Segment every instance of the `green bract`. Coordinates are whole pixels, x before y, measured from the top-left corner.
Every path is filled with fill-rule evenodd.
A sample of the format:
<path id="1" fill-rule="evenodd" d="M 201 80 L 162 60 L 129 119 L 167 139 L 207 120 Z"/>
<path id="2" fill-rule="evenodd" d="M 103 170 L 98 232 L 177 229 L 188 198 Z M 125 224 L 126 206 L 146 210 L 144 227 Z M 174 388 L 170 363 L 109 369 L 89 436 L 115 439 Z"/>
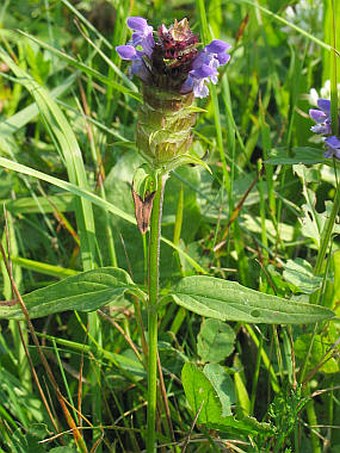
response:
<path id="1" fill-rule="evenodd" d="M 144 101 L 139 110 L 137 129 L 137 147 L 145 159 L 155 168 L 163 168 L 166 170 L 170 170 L 180 165 L 188 163 L 199 163 L 197 157 L 191 156 L 188 152 L 192 144 L 192 126 L 194 125 L 196 117 L 196 107 L 192 106 L 194 97 L 192 93 L 185 95 L 170 92 L 158 91 L 146 86 L 143 89 L 143 95 Z"/>

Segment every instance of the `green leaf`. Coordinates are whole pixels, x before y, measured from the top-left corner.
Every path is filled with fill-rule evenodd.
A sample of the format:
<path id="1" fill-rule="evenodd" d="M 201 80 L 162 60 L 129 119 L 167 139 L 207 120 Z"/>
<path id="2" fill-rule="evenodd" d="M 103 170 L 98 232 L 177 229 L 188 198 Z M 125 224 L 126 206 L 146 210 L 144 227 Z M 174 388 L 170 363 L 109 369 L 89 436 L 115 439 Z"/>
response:
<path id="1" fill-rule="evenodd" d="M 306 294 L 310 294 L 314 292 L 320 288 L 322 281 L 322 277 L 314 276 L 312 266 L 306 261 L 300 258 L 296 258 L 295 260 L 288 260 L 284 267 L 283 276 L 285 280 L 295 287 L 296 290 Z"/>
<path id="2" fill-rule="evenodd" d="M 38 108 L 37 103 L 34 102 L 23 109 L 17 112 L 11 117 L 6 119 L 0 123 L 0 134 L 5 137 L 9 135 L 9 136 L 20 130 L 37 116 L 39 112 Z M 58 86 L 52 90 L 50 92 L 51 99 L 56 99 L 60 97 L 64 92 L 69 90 L 76 78 L 74 73 L 63 82 L 58 84 Z"/>
<path id="3" fill-rule="evenodd" d="M 70 446 L 58 446 L 60 447 L 55 447 L 49 450 L 49 453 L 76 453 L 77 451 L 76 449 Z"/>
<path id="4" fill-rule="evenodd" d="M 133 179 L 133 188 L 136 193 L 144 200 L 147 195 L 157 191 L 157 171 L 153 170 L 148 164 L 145 163 L 139 167 L 135 172 Z"/>
<path id="5" fill-rule="evenodd" d="M 322 149 L 309 147 L 295 147 L 292 151 L 285 149 L 274 149 L 271 154 L 270 158 L 266 162 L 266 163 L 274 165 L 286 164 L 291 165 L 303 163 L 303 164 L 310 165 L 327 162 L 327 159 L 323 157 L 323 153 Z"/>
<path id="6" fill-rule="evenodd" d="M 330 338 L 326 336 L 307 334 L 303 334 L 298 337 L 295 342 L 295 351 L 296 357 L 302 361 L 309 357 L 309 369 L 313 369 L 317 368 L 322 372 L 327 374 L 338 373 L 339 371 L 339 362 L 336 357 L 332 357 L 339 352 L 339 347 L 334 347 L 338 338 Z"/>
<path id="7" fill-rule="evenodd" d="M 280 222 L 276 225 L 269 219 L 265 219 L 264 224 L 268 238 L 274 244 L 277 240 L 277 234 L 279 233 L 280 237 L 283 241 L 290 242 L 293 240 L 295 232 L 293 226 Z M 241 218 L 242 225 L 246 230 L 255 233 L 260 234 L 262 233 L 263 223 L 261 217 L 247 214 L 243 214 Z"/>
<path id="8" fill-rule="evenodd" d="M 235 393 L 234 384 L 230 376 L 221 365 L 217 364 L 208 364 L 204 367 L 203 371 L 205 375 L 213 386 L 216 392 L 221 404 L 222 408 L 222 416 L 228 416 L 232 415 L 231 409 L 231 405 L 236 402 L 236 397 Z"/>
<path id="9" fill-rule="evenodd" d="M 183 279 L 175 287 L 171 296 L 177 304 L 186 308 L 200 315 L 218 319 L 253 323 L 290 324 L 297 324 L 314 322 L 331 318 L 335 315 L 332 311 L 320 306 L 294 302 L 275 296 L 256 291 L 243 286 L 235 282 L 220 279 L 206 276 L 191 276 Z"/>
<path id="10" fill-rule="evenodd" d="M 191 363 L 187 363 L 183 366 L 182 373 L 182 381 L 187 400 L 192 409 L 195 416 L 198 414 L 198 423 L 207 423 L 217 421 L 222 413 L 222 406 L 212 385 L 209 380 L 200 369 Z"/>
<path id="11" fill-rule="evenodd" d="M 18 428 L 13 434 L 11 439 L 12 443 L 11 447 L 11 451 L 17 453 L 26 453 L 32 452 L 39 453 L 43 453 L 46 451 L 41 441 L 43 439 L 50 434 L 48 428 L 47 424 L 34 424 L 36 423 L 30 425 L 27 429 Z"/>
<path id="12" fill-rule="evenodd" d="M 112 302 L 117 301 L 127 292 L 132 292 L 140 297 L 144 296 L 143 292 L 134 284 L 127 273 L 122 269 L 106 267 L 85 272 L 72 276 L 23 296 L 24 302 L 31 318 L 38 318 L 52 314 L 69 310 L 92 311 Z M 24 319 L 20 304 L 17 303 L 10 306 L 0 305 L 0 319 Z"/>
<path id="13" fill-rule="evenodd" d="M 233 330 L 230 326 L 219 320 L 210 318 L 203 322 L 197 340 L 197 351 L 203 361 L 208 362 L 219 362 L 229 356 L 232 352 L 234 348 L 235 334 Z"/>
<path id="14" fill-rule="evenodd" d="M 261 424 L 255 419 L 247 417 L 239 421 L 232 416 L 222 416 L 222 405 L 212 384 L 202 371 L 198 367 L 191 363 L 187 363 L 183 366 L 182 373 L 182 381 L 186 397 L 194 415 L 197 416 L 197 424 L 204 424 L 213 429 L 219 429 L 226 432 L 234 432 L 246 434 L 255 434 L 260 431 L 269 429 L 266 424 Z"/>

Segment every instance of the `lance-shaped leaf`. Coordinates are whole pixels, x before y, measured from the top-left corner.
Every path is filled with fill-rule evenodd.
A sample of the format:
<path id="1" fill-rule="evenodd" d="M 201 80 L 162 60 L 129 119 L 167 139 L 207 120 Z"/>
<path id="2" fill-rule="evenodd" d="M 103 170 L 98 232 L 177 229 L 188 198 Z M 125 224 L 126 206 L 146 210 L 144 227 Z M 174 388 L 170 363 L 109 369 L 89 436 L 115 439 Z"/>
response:
<path id="1" fill-rule="evenodd" d="M 66 278 L 58 282 L 34 291 L 23 296 L 24 302 L 31 318 L 38 318 L 52 314 L 69 310 L 92 311 L 112 302 L 117 301 L 127 292 L 135 294 L 144 299 L 144 294 L 133 282 L 129 276 L 123 269 L 107 267 L 83 272 L 77 275 Z M 24 319 L 23 313 L 19 303 L 10 304 L 0 303 L 0 319 Z"/>
<path id="2" fill-rule="evenodd" d="M 317 305 L 296 302 L 259 292 L 248 288 L 241 285 L 236 282 L 205 276 L 192 276 L 182 279 L 174 289 L 171 295 L 176 303 L 202 316 L 224 320 L 254 323 L 287 324 L 293 324 L 310 323 L 332 318 L 335 314 L 330 310 Z"/>

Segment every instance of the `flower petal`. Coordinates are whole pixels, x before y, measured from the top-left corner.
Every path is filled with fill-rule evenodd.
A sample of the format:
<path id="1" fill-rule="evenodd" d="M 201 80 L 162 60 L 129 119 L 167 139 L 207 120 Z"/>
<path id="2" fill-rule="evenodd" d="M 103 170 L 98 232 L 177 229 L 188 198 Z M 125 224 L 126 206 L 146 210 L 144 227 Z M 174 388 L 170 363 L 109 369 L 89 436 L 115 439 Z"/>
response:
<path id="1" fill-rule="evenodd" d="M 136 57 L 137 59 L 137 52 L 134 46 L 130 45 L 122 45 L 116 47 L 116 50 L 120 57 L 125 60 L 134 60 Z"/>
<path id="2" fill-rule="evenodd" d="M 198 68 L 191 71 L 190 72 L 191 75 L 198 79 L 210 77 L 214 76 L 217 74 L 217 70 L 214 68 L 205 64 L 202 65 L 202 66 Z"/>
<path id="3" fill-rule="evenodd" d="M 183 84 L 181 88 L 181 94 L 186 94 L 192 91 L 193 91 L 194 81 L 194 80 L 193 76 L 189 74 L 189 75 Z"/>
<path id="4" fill-rule="evenodd" d="M 331 136 L 325 139 L 326 149 L 324 156 L 328 158 L 337 157 L 335 158 L 340 159 L 340 139 L 335 136 Z"/>
<path id="5" fill-rule="evenodd" d="M 310 130 L 316 134 L 323 135 L 327 135 L 331 133 L 331 128 L 329 124 L 325 122 L 326 123 L 317 124 L 311 127 Z"/>
<path id="6" fill-rule="evenodd" d="M 335 136 L 329 136 L 325 141 L 326 144 L 331 148 L 335 150 L 340 150 L 340 140 Z"/>
<path id="7" fill-rule="evenodd" d="M 309 111 L 309 115 L 311 119 L 312 119 L 317 123 L 323 123 L 327 118 L 327 116 L 324 111 L 316 109 L 310 109 Z"/>
<path id="8" fill-rule="evenodd" d="M 229 54 L 221 53 L 222 54 L 218 54 L 217 57 L 218 60 L 220 65 L 224 65 L 224 64 L 228 63 L 231 57 Z"/>
<path id="9" fill-rule="evenodd" d="M 207 97 L 209 93 L 209 89 L 208 88 L 205 84 L 205 79 L 202 79 L 195 81 L 193 87 L 194 96 L 198 98 L 203 98 Z"/>
<path id="10" fill-rule="evenodd" d="M 329 114 L 330 112 L 330 100 L 321 98 L 319 98 L 317 102 L 318 107 L 326 113 Z"/>
<path id="11" fill-rule="evenodd" d="M 221 40 L 216 39 L 218 40 L 213 40 L 210 44 L 205 47 L 205 50 L 212 53 L 218 53 L 216 54 L 223 53 L 230 48 L 231 48 L 231 45 Z"/>
<path id="12" fill-rule="evenodd" d="M 128 25 L 130 29 L 141 32 L 144 32 L 149 26 L 146 19 L 143 18 L 138 16 L 132 16 L 127 19 L 127 25 Z"/>

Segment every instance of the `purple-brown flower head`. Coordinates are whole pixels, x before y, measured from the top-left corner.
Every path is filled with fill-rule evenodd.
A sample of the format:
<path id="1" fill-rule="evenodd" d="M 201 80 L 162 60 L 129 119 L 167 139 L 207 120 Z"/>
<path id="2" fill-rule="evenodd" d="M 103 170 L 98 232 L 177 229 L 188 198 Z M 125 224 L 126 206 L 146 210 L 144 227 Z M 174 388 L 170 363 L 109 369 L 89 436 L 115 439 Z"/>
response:
<path id="1" fill-rule="evenodd" d="M 165 59 L 174 60 L 179 64 L 184 60 L 192 60 L 197 53 L 196 45 L 198 42 L 198 38 L 191 30 L 189 26 L 188 20 L 185 18 L 179 22 L 176 19 L 174 23 L 169 29 L 163 24 L 158 29 L 159 42 L 163 49 L 164 57 Z"/>
<path id="2" fill-rule="evenodd" d="M 116 49 L 121 58 L 132 62 L 130 74 L 138 76 L 145 84 L 162 91 L 174 92 L 178 94 L 186 94 L 193 92 L 195 97 L 205 98 L 209 92 L 207 82 L 217 83 L 218 67 L 227 63 L 231 56 L 226 53 L 230 45 L 220 40 L 214 40 L 201 51 L 197 50 L 198 38 L 191 30 L 187 19 L 185 18 L 178 22 L 177 20 L 168 28 L 163 24 L 158 28 L 156 39 L 154 37 L 153 29 L 143 17 L 129 17 L 126 24 L 133 30 L 132 40 L 127 45 L 119 46 Z"/>

